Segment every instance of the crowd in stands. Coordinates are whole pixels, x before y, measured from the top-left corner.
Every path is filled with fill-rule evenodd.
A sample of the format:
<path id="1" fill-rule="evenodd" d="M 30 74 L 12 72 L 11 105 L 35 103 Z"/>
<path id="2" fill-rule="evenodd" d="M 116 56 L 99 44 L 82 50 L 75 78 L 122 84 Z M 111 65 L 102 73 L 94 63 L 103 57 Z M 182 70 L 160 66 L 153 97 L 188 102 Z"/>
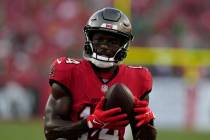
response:
<path id="1" fill-rule="evenodd" d="M 81 57 L 81 51 L 84 43 L 83 28 L 90 14 L 97 9 L 104 7 L 113 5 L 113 0 L 106 0 L 102 1 L 94 0 L 85 0 L 81 1 L 75 0 L 1 0 L 0 3 L 0 99 L 8 99 L 15 104 L 10 103 L 10 107 L 4 105 L 7 103 L 0 100 L 0 119 L 7 113 L 4 118 L 9 118 L 15 114 L 19 109 L 14 110 L 14 105 L 31 106 L 31 109 L 25 108 L 25 112 L 26 116 L 35 115 L 42 115 L 45 103 L 49 93 L 48 88 L 48 70 L 52 60 L 61 55 L 68 55 L 72 57 Z M 210 48 L 210 4 L 209 0 L 149 0 L 140 1 L 136 0 L 132 0 L 132 15 L 131 19 L 133 23 L 135 39 L 134 38 L 133 45 L 148 47 L 176 47 L 199 48 Z M 5 94 L 5 90 L 9 89 L 14 86 L 14 93 Z M 23 102 L 28 99 L 32 102 Z M 13 113 L 8 113 L 13 109 Z M 30 96 L 24 96 L 28 93 Z M 14 96 L 11 100 L 10 96 Z M 20 100 L 14 100 L 22 98 Z"/>

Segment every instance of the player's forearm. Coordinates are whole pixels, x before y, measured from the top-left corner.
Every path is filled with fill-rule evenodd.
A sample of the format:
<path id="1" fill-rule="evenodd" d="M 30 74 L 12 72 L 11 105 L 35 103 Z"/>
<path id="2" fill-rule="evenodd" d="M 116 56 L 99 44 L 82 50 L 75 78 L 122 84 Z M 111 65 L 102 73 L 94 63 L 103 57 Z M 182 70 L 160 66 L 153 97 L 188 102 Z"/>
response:
<path id="1" fill-rule="evenodd" d="M 70 139 L 76 139 L 84 133 L 88 131 L 89 129 L 87 125 L 86 120 L 83 120 L 73 123 L 69 121 L 66 121 L 58 120 L 50 123 L 46 123 L 45 126 L 45 135 L 47 139 L 48 140 L 56 140 L 58 138 L 65 138 L 69 140 Z"/>
<path id="2" fill-rule="evenodd" d="M 135 133 L 133 133 L 134 140 L 156 140 L 157 133 L 156 129 L 153 125 L 149 124 L 145 124 L 147 125 L 144 125 L 137 129 L 139 130 L 135 131 Z"/>

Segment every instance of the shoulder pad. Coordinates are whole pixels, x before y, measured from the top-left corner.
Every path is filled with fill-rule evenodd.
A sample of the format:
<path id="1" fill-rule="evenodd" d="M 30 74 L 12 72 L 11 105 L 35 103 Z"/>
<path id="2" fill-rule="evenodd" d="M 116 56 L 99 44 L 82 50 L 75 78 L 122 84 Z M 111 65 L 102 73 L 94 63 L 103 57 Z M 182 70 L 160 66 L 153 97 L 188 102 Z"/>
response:
<path id="1" fill-rule="evenodd" d="M 151 73 L 148 68 L 141 66 L 128 66 L 128 68 L 130 68 L 134 70 L 137 70 L 135 71 L 139 74 L 137 75 L 141 75 L 141 77 L 142 77 L 146 80 L 152 80 L 152 76 Z"/>

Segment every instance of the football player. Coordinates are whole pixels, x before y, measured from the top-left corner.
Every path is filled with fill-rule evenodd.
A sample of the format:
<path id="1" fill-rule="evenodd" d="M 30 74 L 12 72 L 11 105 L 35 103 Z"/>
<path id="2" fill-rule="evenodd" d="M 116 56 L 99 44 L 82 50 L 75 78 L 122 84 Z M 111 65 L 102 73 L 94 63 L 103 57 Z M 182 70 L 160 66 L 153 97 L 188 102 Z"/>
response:
<path id="1" fill-rule="evenodd" d="M 133 37 L 131 32 L 132 28 L 129 20 L 126 15 L 119 10 L 114 8 L 105 8 L 95 12 L 90 18 L 84 29 L 86 40 L 84 47 L 84 59 L 78 60 L 66 57 L 62 57 L 55 60 L 52 65 L 49 76 L 49 81 L 52 93 L 50 95 L 46 106 L 45 117 L 45 135 L 47 140 L 65 139 L 66 140 L 75 140 L 79 139 L 84 140 L 125 140 L 125 128 L 130 122 L 132 130 L 133 139 L 150 140 L 155 140 L 156 136 L 156 130 L 153 124 L 154 116 L 152 111 L 148 106 L 149 99 L 148 101 L 149 94 L 152 88 L 152 78 L 150 72 L 145 67 L 131 67 L 120 63 L 126 56 L 129 44 Z M 127 114 L 121 112 L 121 108 L 118 107 L 107 110 L 103 110 L 103 106 L 105 100 L 104 96 L 109 88 L 116 83 L 123 83 L 131 90 L 134 97 L 134 106 L 133 111 L 135 120 L 132 124 L 127 118 Z"/>

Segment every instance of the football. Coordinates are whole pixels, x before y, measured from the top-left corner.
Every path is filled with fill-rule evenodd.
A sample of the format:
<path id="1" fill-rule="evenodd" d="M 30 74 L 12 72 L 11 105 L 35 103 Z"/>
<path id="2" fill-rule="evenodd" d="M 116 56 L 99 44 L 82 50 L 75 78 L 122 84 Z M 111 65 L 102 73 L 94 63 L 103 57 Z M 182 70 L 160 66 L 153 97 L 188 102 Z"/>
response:
<path id="1" fill-rule="evenodd" d="M 115 84 L 111 87 L 110 87 L 105 96 L 106 101 L 105 104 L 105 110 L 116 107 L 121 107 L 123 113 L 127 113 L 129 119 L 130 117 L 131 119 L 131 115 L 133 111 L 134 99 L 133 95 L 129 88 L 125 85 L 120 83 L 119 84 Z"/>

